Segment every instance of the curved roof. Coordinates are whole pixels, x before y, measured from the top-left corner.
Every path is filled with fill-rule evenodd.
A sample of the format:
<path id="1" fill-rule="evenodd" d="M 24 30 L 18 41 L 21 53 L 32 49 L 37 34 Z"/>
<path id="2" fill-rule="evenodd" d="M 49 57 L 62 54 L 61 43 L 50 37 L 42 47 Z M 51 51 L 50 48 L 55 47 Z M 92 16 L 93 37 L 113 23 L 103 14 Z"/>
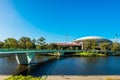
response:
<path id="1" fill-rule="evenodd" d="M 113 42 L 105 38 L 98 36 L 87 36 L 85 37 L 79 38 L 75 40 L 74 41 L 74 42 L 79 41 L 92 40 L 103 40 L 111 42 Z"/>

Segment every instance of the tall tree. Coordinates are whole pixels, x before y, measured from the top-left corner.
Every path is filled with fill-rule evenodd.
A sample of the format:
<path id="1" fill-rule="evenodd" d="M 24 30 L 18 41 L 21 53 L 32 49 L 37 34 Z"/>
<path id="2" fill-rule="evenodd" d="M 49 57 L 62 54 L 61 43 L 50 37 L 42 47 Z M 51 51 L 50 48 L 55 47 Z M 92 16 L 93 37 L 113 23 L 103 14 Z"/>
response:
<path id="1" fill-rule="evenodd" d="M 40 37 L 37 41 L 38 45 L 37 43 L 36 49 L 45 49 L 45 42 L 46 44 L 45 40 L 47 40 L 43 37 Z"/>
<path id="2" fill-rule="evenodd" d="M 28 37 L 23 37 L 21 38 L 20 38 L 18 42 L 20 47 L 20 48 L 25 49 L 29 49 L 33 48 L 33 44 L 30 38 Z"/>
<path id="3" fill-rule="evenodd" d="M 41 45 L 46 43 L 45 40 L 47 40 L 43 37 L 40 37 L 37 41 L 37 42 L 40 46 L 41 43 Z"/>
<path id="4" fill-rule="evenodd" d="M 32 49 L 33 47 L 33 43 L 29 41 L 27 41 L 26 44 L 26 49 Z"/>
<path id="5" fill-rule="evenodd" d="M 36 41 L 37 43 L 36 39 L 32 39 L 33 47 L 33 49 L 36 49 Z"/>
<path id="6" fill-rule="evenodd" d="M 8 38 L 4 40 L 4 43 L 3 47 L 5 48 L 12 49 L 16 49 L 18 45 L 17 42 L 18 41 L 14 38 Z"/>
<path id="7" fill-rule="evenodd" d="M 3 48 L 4 42 L 0 41 L 0 48 Z"/>
<path id="8" fill-rule="evenodd" d="M 98 47 L 98 44 L 96 40 L 92 40 L 91 42 L 92 44 L 91 48 L 94 50 Z"/>
<path id="9" fill-rule="evenodd" d="M 84 46 L 84 49 L 87 50 L 91 50 L 92 48 L 92 40 L 85 40 L 87 41 L 83 42 Z"/>
<path id="10" fill-rule="evenodd" d="M 109 43 L 108 42 L 104 42 L 100 44 L 99 45 L 100 49 L 105 51 L 109 49 Z"/>
<path id="11" fill-rule="evenodd" d="M 116 42 L 111 45 L 111 50 L 114 51 L 119 51 L 120 49 L 120 44 Z"/>
<path id="12" fill-rule="evenodd" d="M 41 45 L 37 45 L 36 48 L 36 49 L 41 50 Z"/>
<path id="13" fill-rule="evenodd" d="M 36 39 L 32 39 L 32 43 L 36 44 L 37 40 L 36 42 Z"/>
<path id="14" fill-rule="evenodd" d="M 58 48 L 58 45 L 54 43 L 50 43 L 49 46 L 49 50 L 53 50 Z"/>

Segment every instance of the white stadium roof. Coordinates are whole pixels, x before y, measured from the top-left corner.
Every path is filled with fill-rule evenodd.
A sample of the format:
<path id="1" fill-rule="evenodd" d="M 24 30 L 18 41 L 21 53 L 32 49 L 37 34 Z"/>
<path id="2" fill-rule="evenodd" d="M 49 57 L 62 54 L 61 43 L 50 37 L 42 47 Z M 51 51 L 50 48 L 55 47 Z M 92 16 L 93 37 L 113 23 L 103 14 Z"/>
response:
<path id="1" fill-rule="evenodd" d="M 87 36 L 85 37 L 84 37 L 76 39 L 77 40 L 81 40 L 94 39 L 105 39 L 103 37 L 97 36 Z"/>
<path id="2" fill-rule="evenodd" d="M 74 41 L 74 42 L 78 41 L 91 40 L 101 40 L 104 41 L 102 40 L 109 41 L 111 42 L 111 41 L 105 38 L 98 36 L 88 36 L 80 38 L 79 38 L 75 40 Z"/>

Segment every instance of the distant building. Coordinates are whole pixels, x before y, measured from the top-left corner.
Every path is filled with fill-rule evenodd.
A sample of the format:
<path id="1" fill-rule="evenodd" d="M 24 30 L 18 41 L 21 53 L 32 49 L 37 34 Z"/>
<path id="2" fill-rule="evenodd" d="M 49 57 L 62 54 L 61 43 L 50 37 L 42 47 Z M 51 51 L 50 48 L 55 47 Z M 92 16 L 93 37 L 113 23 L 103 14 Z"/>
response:
<path id="1" fill-rule="evenodd" d="M 71 49 L 70 48 L 74 50 L 80 50 L 81 48 L 81 44 L 79 44 L 74 42 L 70 42 L 68 43 L 55 43 L 58 45 L 63 46 L 63 49 L 69 49 L 67 48 Z"/>
<path id="2" fill-rule="evenodd" d="M 87 36 L 85 37 L 79 38 L 73 41 L 74 42 L 78 44 L 81 44 L 82 51 L 84 47 L 84 43 L 90 40 L 92 40 L 96 41 L 97 45 L 98 44 L 105 42 L 108 42 L 110 44 L 114 43 L 110 40 L 99 36 Z"/>
<path id="3" fill-rule="evenodd" d="M 62 46 L 64 50 L 68 49 L 79 50 L 84 50 L 84 46 L 86 42 L 94 40 L 92 41 L 94 41 L 99 45 L 101 43 L 106 42 L 110 44 L 114 43 L 110 40 L 99 36 L 85 36 L 87 37 L 82 37 L 77 39 L 72 42 L 62 43 L 64 42 L 58 43 L 54 43 L 61 46 Z M 98 47 L 99 49 L 99 46 Z"/>

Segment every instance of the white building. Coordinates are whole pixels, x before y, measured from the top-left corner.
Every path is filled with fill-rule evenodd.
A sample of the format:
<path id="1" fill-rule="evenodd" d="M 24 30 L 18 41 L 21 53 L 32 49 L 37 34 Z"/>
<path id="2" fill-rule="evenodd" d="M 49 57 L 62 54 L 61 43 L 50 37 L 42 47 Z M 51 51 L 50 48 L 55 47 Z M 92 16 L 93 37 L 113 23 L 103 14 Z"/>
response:
<path id="1" fill-rule="evenodd" d="M 83 45 L 81 46 L 83 50 L 84 46 L 84 44 L 83 43 L 89 40 L 93 40 L 97 42 L 99 44 L 104 42 L 108 42 L 110 44 L 114 43 L 110 40 L 99 36 L 88 36 L 80 38 L 79 38 L 73 41 L 73 42 Z"/>

